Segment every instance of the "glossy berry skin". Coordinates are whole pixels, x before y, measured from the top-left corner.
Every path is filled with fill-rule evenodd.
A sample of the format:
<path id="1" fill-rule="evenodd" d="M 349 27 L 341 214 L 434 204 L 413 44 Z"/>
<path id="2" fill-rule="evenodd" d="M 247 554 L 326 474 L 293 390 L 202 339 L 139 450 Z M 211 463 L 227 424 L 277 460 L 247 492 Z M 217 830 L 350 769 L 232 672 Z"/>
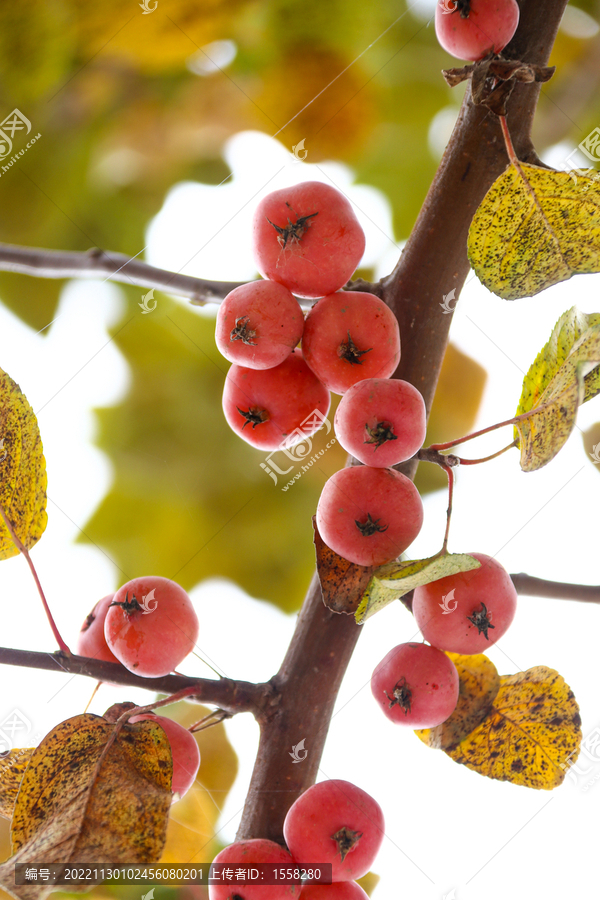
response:
<path id="1" fill-rule="evenodd" d="M 300 304 L 285 287 L 273 281 L 257 281 L 237 287 L 226 296 L 218 311 L 215 336 L 218 349 L 228 361 L 255 369 L 267 369 L 278 365 L 286 359 L 302 337 L 304 318 Z"/>
<path id="2" fill-rule="evenodd" d="M 330 884 L 307 884 L 303 887 L 302 894 L 302 900 L 368 900 L 368 895 L 355 881 L 341 881 Z"/>
<path id="3" fill-rule="evenodd" d="M 84 622 L 76 642 L 76 653 L 81 656 L 116 663 L 120 663 L 107 645 L 104 633 L 104 624 L 107 612 L 115 594 L 111 593 L 98 601 Z"/>
<path id="4" fill-rule="evenodd" d="M 373 695 L 388 719 L 400 725 L 406 725 L 413 729 L 434 727 L 445 721 L 456 708 L 459 694 L 459 679 L 456 667 L 442 651 L 422 643 L 405 643 L 393 648 L 378 665 L 372 674 L 371 687 Z"/>
<path id="5" fill-rule="evenodd" d="M 154 721 L 162 727 L 166 734 L 171 747 L 173 769 L 171 790 L 182 798 L 194 783 L 200 764 L 200 753 L 197 742 L 191 733 L 176 722 L 169 718 L 149 713 L 132 717 L 128 720 L 132 724 L 136 722 L 147 720 Z"/>
<path id="6" fill-rule="evenodd" d="M 325 483 L 317 507 L 316 519 L 319 532 L 324 542 L 339 555 L 352 562 L 364 566 L 381 565 L 399 556 L 416 538 L 423 524 L 423 507 L 418 491 L 409 479 L 392 469 L 355 466 L 339 470 Z"/>
<path id="7" fill-rule="evenodd" d="M 482 59 L 492 52 L 496 54 L 501 52 L 515 34 L 519 20 L 519 7 L 516 0 L 449 0 L 438 0 L 435 15 L 435 28 L 439 43 L 447 52 L 460 59 L 475 61 Z M 447 12 L 448 6 L 454 7 L 453 11 Z"/>
<path id="8" fill-rule="evenodd" d="M 338 290 L 348 281 L 358 266 L 365 249 L 365 236 L 350 203 L 337 189 L 319 182 L 305 182 L 295 186 L 272 192 L 259 203 L 254 215 L 252 236 L 254 258 L 259 272 L 265 278 L 278 282 L 300 297 L 317 298 Z"/>
<path id="9" fill-rule="evenodd" d="M 329 411 L 330 397 L 328 390 L 306 364 L 300 351 L 296 349 L 284 362 L 273 368 L 265 370 L 256 370 L 234 365 L 229 370 L 223 391 L 223 409 L 226 420 L 232 429 L 250 445 L 265 450 L 275 450 L 284 442 L 289 446 L 315 433 L 323 424 L 322 417 L 310 415 L 317 409 L 324 419 Z"/>
<path id="10" fill-rule="evenodd" d="M 325 296 L 313 306 L 306 317 L 302 345 L 303 352 L 307 363 L 332 392 L 342 394 L 359 381 L 369 378 L 387 378 L 394 373 L 400 358 L 400 335 L 397 320 L 386 304 L 374 295 L 364 292 L 343 291 Z"/>
<path id="11" fill-rule="evenodd" d="M 384 818 L 379 804 L 368 794 L 357 786 L 342 780 L 329 780 L 309 787 L 291 806 L 284 821 L 284 838 L 296 863 L 309 867 L 319 862 L 332 864 L 332 881 L 352 881 L 367 873 L 376 857 L 384 836 Z"/>
<path id="12" fill-rule="evenodd" d="M 169 674 L 193 649 L 197 641 L 199 628 L 197 616 L 190 599 L 182 587 L 170 580 L 159 576 L 148 576 L 134 579 L 119 588 L 107 613 L 104 628 L 107 644 L 116 657 L 128 670 L 145 677 L 159 677 Z"/>
<path id="13" fill-rule="evenodd" d="M 419 391 L 406 381 L 394 379 L 367 379 L 357 383 L 345 393 L 337 409 L 334 422 L 336 436 L 344 449 L 366 465 L 377 467 L 390 467 L 410 458 L 423 446 L 426 430 L 426 410 L 423 398 Z"/>
<path id="14" fill-rule="evenodd" d="M 495 559 L 480 553 L 470 553 L 474 558 L 481 562 L 480 568 L 446 577 L 415 589 L 413 597 L 413 612 L 416 623 L 426 640 L 439 649 L 466 655 L 484 652 L 504 635 L 512 622 L 516 611 L 517 593 L 508 573 Z"/>
<path id="15" fill-rule="evenodd" d="M 277 843 L 264 839 L 253 839 L 234 843 L 225 848 L 215 857 L 213 862 L 226 864 L 234 869 L 239 866 L 249 868 L 254 864 L 271 864 L 283 868 L 297 868 L 296 862 L 289 853 Z M 209 900 L 260 900 L 292 900 L 299 897 L 301 892 L 301 884 L 288 884 L 264 885 L 258 884 L 242 885 L 230 883 L 210 884 L 208 888 Z"/>

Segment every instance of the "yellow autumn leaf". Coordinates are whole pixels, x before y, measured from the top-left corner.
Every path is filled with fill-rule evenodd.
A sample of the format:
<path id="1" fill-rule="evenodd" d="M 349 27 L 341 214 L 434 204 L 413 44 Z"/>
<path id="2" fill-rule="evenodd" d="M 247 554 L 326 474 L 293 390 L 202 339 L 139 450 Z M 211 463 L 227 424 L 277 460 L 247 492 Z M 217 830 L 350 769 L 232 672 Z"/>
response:
<path id="1" fill-rule="evenodd" d="M 149 720 L 125 726 L 107 750 L 107 744 L 116 729 L 114 724 L 99 716 L 83 714 L 67 720 L 53 729 L 33 752 L 18 793 L 11 828 L 13 856 L 0 867 L 0 885 L 21 900 L 36 900 L 49 890 L 44 884 L 14 885 L 14 865 L 42 860 L 46 863 L 150 863 L 159 861 L 165 841 L 168 815 L 172 797 L 171 790 L 172 762 L 169 742 L 162 728 Z"/>
<path id="2" fill-rule="evenodd" d="M 554 328 L 550 338 L 530 368 L 524 379 L 517 415 L 530 414 L 515 425 L 516 440 L 521 452 L 521 468 L 525 471 L 535 471 L 548 463 L 560 450 L 573 430 L 579 405 L 597 394 L 600 389 L 599 365 L 600 361 L 600 314 L 585 315 L 573 308 L 562 315 Z"/>
<path id="3" fill-rule="evenodd" d="M 485 286 L 502 298 L 512 300 L 535 295 L 549 286 L 570 279 L 573 275 L 600 271 L 600 178 L 594 170 L 588 170 L 573 180 L 569 174 L 521 163 L 520 171 L 512 164 L 496 179 L 473 217 L 468 236 L 468 257 L 475 272 Z"/>
<path id="4" fill-rule="evenodd" d="M 433 728 L 414 731 L 426 745 L 436 749 L 448 750 L 461 742 L 478 726 L 487 715 L 497 695 L 500 685 L 500 677 L 493 663 L 484 654 L 464 655 L 446 653 L 458 670 L 459 678 L 459 697 L 456 709 L 446 721 Z"/>
<path id="5" fill-rule="evenodd" d="M 12 818 L 16 799 L 23 777 L 35 748 L 12 749 L 0 762 L 0 817 Z"/>
<path id="6" fill-rule="evenodd" d="M 355 613 L 356 622 L 360 624 L 390 603 L 400 598 L 416 587 L 438 580 L 444 577 L 478 568 L 480 564 L 476 559 L 465 554 L 444 554 L 424 559 L 390 563 L 377 569 L 370 580 Z"/>
<path id="7" fill-rule="evenodd" d="M 47 525 L 46 502 L 46 472 L 42 444 L 36 417 L 29 403 L 17 384 L 0 368 L 0 502 L 17 535 L 28 550 L 39 540 Z M 7 559 L 19 553 L 4 522 L 0 519 L 0 559 Z"/>
<path id="8" fill-rule="evenodd" d="M 564 781 L 567 760 L 575 762 L 581 741 L 581 722 L 578 705 L 572 692 L 558 672 L 542 665 L 514 675 L 501 677 L 499 690 L 489 714 L 469 735 L 456 746 L 444 751 L 455 761 L 491 778 L 537 789 L 552 790 Z"/>

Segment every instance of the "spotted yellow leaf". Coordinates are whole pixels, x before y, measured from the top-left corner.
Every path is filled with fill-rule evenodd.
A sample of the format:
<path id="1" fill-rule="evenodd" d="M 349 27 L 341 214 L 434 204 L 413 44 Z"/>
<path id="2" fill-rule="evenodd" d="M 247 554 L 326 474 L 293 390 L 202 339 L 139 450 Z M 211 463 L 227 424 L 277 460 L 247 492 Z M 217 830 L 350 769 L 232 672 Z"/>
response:
<path id="1" fill-rule="evenodd" d="M 126 726 L 115 736 L 115 724 L 99 716 L 83 714 L 69 719 L 55 727 L 32 753 L 18 791 L 11 826 L 13 856 L 0 866 L 0 885 L 22 900 L 40 900 L 49 889 L 45 884 L 14 885 L 14 866 L 18 863 L 83 863 L 92 861 L 106 864 L 158 862 L 163 850 L 171 801 L 172 758 L 169 741 L 161 727 L 149 720 Z"/>
<path id="2" fill-rule="evenodd" d="M 600 390 L 600 314 L 581 314 L 575 307 L 561 315 L 548 342 L 540 352 L 524 378 L 522 393 L 516 415 L 527 416 L 515 425 L 516 440 L 521 452 L 521 468 L 525 471 L 535 471 L 548 463 L 560 450 L 573 430 L 579 405 L 597 394 Z"/>
<path id="3" fill-rule="evenodd" d="M 19 539 L 29 549 L 39 540 L 47 525 L 46 502 L 46 472 L 42 444 L 36 417 L 29 403 L 17 384 L 0 368 L 0 502 Z M 18 551 L 3 520 L 0 518 L 0 560 L 17 555 Z"/>
<path id="4" fill-rule="evenodd" d="M 514 675 L 501 677 L 499 689 L 488 715 L 474 730 L 457 745 L 444 751 L 455 761 L 491 778 L 537 789 L 551 790 L 561 784 L 570 763 L 575 762 L 581 741 L 581 722 L 578 705 L 572 692 L 558 672 L 542 665 Z"/>
<path id="5" fill-rule="evenodd" d="M 7 818 L 12 818 L 16 799 L 23 777 L 35 748 L 23 748 L 12 750 L 0 760 L 0 816 Z"/>
<path id="6" fill-rule="evenodd" d="M 500 677 L 493 663 L 484 654 L 464 655 L 446 653 L 457 668 L 459 679 L 459 697 L 456 709 L 446 721 L 434 728 L 417 730 L 416 735 L 431 748 L 446 750 L 454 747 L 466 738 L 481 722 L 489 712 L 500 688 Z"/>
<path id="7" fill-rule="evenodd" d="M 376 570 L 369 582 L 355 613 L 356 623 L 361 624 L 368 618 L 393 601 L 400 598 L 416 587 L 438 580 L 446 576 L 478 568 L 481 563 L 467 554 L 444 554 L 428 558 L 387 564 Z"/>
<path id="8" fill-rule="evenodd" d="M 554 284 L 567 280 L 576 274 L 600 272 L 600 178 L 594 170 L 588 170 L 574 179 L 567 173 L 521 163 L 519 168 L 511 164 L 493 184 L 473 217 L 468 236 L 468 255 L 472 266 L 482 283 L 503 299 L 513 300 L 534 295 Z"/>

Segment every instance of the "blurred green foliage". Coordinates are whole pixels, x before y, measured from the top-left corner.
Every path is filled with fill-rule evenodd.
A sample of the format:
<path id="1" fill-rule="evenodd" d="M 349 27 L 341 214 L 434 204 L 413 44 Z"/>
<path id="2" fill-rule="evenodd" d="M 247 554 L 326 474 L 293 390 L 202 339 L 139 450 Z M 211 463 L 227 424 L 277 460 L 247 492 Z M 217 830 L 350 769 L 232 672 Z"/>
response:
<path id="1" fill-rule="evenodd" d="M 433 117 L 446 106 L 458 110 L 462 94 L 447 87 L 439 71 L 453 62 L 438 46 L 432 24 L 397 2 L 254 0 L 160 0 L 152 13 L 120 0 L 23 0 L 18 4 L 0 4 L 0 120 L 18 107 L 42 138 L 0 180 L 0 242 L 82 251 L 94 246 L 134 255 L 144 246 L 144 231 L 172 185 L 187 179 L 218 185 L 228 173 L 221 151 L 228 136 L 247 128 L 274 134 L 288 148 L 305 138 L 313 161 L 336 158 L 352 166 L 358 181 L 380 187 L 392 202 L 396 239 L 408 237 L 438 163 L 427 141 Z M 127 315 L 115 329 L 115 340 L 130 368 L 132 389 L 121 406 L 99 411 L 99 443 L 114 463 L 115 483 L 85 530 L 90 539 L 107 548 L 125 579 L 146 571 L 175 578 L 188 588 L 209 575 L 222 575 L 289 611 L 299 607 L 313 567 L 311 520 L 323 479 L 344 464 L 344 454 L 336 444 L 286 493 L 259 466 L 265 457 L 233 436 L 221 416 L 220 397 L 226 366 L 215 350 L 211 320 L 162 296 L 153 316 L 139 316 L 139 290 L 127 291 L 130 303 Z M 552 56 L 560 74 L 545 87 L 536 127 L 543 136 L 552 122 L 552 140 L 581 138 L 580 130 L 600 119 L 600 92 L 587 84 L 586 121 L 575 123 L 557 111 L 556 99 L 594 43 L 560 34 Z M 468 430 L 476 411 L 484 376 L 469 359 L 448 362 L 430 428 L 430 438 L 448 439 Z M 0 272 L 1 300 L 38 331 L 53 320 L 62 282 Z M 189 60 L 207 60 L 202 48 L 222 39 L 234 42 L 238 54 L 227 68 L 203 77 L 193 73 Z M 442 486 L 441 474 L 421 466 L 417 482 L 422 491 Z M 597 2 L 582 0 L 581 6 L 597 15 Z M 319 435 L 312 452 L 324 446 L 328 436 Z"/>

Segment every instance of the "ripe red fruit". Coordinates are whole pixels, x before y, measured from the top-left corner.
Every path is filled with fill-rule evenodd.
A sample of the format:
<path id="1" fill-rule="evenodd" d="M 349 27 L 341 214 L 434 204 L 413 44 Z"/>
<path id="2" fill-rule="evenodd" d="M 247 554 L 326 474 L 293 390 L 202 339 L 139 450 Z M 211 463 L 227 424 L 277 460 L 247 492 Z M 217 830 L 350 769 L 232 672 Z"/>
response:
<path id="1" fill-rule="evenodd" d="M 342 394 L 358 382 L 368 378 L 386 378 L 394 373 L 400 358 L 400 336 L 397 320 L 385 303 L 374 295 L 364 292 L 343 291 L 325 296 L 314 305 L 307 315 L 302 342 L 302 348 L 307 363 L 329 389 L 335 393 Z"/>
<path id="2" fill-rule="evenodd" d="M 495 559 L 480 553 L 470 553 L 474 558 L 481 562 L 481 568 L 448 576 L 415 589 L 413 597 L 413 613 L 417 624 L 426 640 L 439 649 L 468 655 L 483 652 L 504 635 L 512 622 L 516 611 L 517 593 L 508 573 Z"/>
<path id="3" fill-rule="evenodd" d="M 111 593 L 98 601 L 84 622 L 77 639 L 76 648 L 77 655 L 110 662 L 119 663 L 119 661 L 111 651 L 107 644 L 104 633 L 104 625 L 107 612 L 115 594 Z"/>
<path id="4" fill-rule="evenodd" d="M 343 448 L 366 465 L 377 467 L 393 466 L 413 456 L 423 446 L 426 430 L 426 410 L 423 398 L 419 391 L 406 381 L 391 379 L 367 379 L 357 383 L 344 394 L 336 412 L 334 423 L 336 435 Z"/>
<path id="5" fill-rule="evenodd" d="M 368 900 L 368 895 L 355 881 L 342 881 L 329 884 L 306 884 L 302 890 L 302 900 Z"/>
<path id="6" fill-rule="evenodd" d="M 459 679 L 456 667 L 442 651 L 424 644 L 414 643 L 405 643 L 394 648 L 386 655 L 373 672 L 371 683 L 372 692 L 387 718 L 398 724 L 407 725 L 411 728 L 431 728 L 444 722 L 456 708 L 459 694 Z"/>
<path id="7" fill-rule="evenodd" d="M 216 344 L 223 356 L 230 361 L 254 369 L 267 369 L 279 365 L 287 358 L 302 336 L 304 321 L 302 309 L 291 293 L 280 284 L 270 281 L 257 281 L 239 286 L 228 294 L 219 308 L 216 321 Z"/>
<path id="8" fill-rule="evenodd" d="M 264 839 L 253 839 L 237 842 L 225 848 L 214 858 L 213 863 L 226 864 L 233 868 L 240 866 L 247 868 L 257 864 L 272 864 L 282 868 L 297 868 L 296 861 L 284 848 L 274 842 Z M 300 896 L 301 888 L 300 884 L 287 884 L 263 885 L 259 884 L 237 885 L 231 882 L 220 884 L 209 884 L 208 892 L 209 900 L 289 900 Z"/>
<path id="9" fill-rule="evenodd" d="M 501 52 L 515 34 L 519 20 L 519 7 L 516 0 L 438 0 L 435 15 L 435 29 L 440 44 L 449 53 L 461 59 L 476 61 L 485 57 L 491 52 L 496 54 Z"/>
<path id="10" fill-rule="evenodd" d="M 162 727 L 165 732 L 170 744 L 173 764 L 172 785 L 171 789 L 173 793 L 177 793 L 181 799 L 193 784 L 200 765 L 200 753 L 197 742 L 190 732 L 172 719 L 149 713 L 135 716 L 129 719 L 130 724 L 145 720 L 154 721 Z"/>
<path id="11" fill-rule="evenodd" d="M 329 780 L 311 786 L 296 800 L 287 813 L 284 823 L 284 838 L 296 863 L 308 867 L 320 862 L 332 864 L 332 881 L 352 881 L 367 873 L 379 850 L 384 834 L 384 818 L 379 804 L 368 794 L 357 786 L 342 780 Z"/>
<path id="12" fill-rule="evenodd" d="M 423 507 L 418 491 L 409 479 L 392 469 L 357 466 L 339 470 L 325 484 L 317 506 L 316 519 L 319 532 L 324 542 L 339 555 L 350 561 L 363 566 L 380 565 L 397 557 L 409 546 L 419 533 L 423 522 Z"/>
<path id="13" fill-rule="evenodd" d="M 191 651 L 197 642 L 199 627 L 197 617 L 190 599 L 184 589 L 173 581 L 159 576 L 148 576 L 134 579 L 121 587 L 116 593 L 106 615 L 104 630 L 108 646 L 117 658 L 128 670 L 145 677 L 160 677 L 170 673 Z"/>
<path id="14" fill-rule="evenodd" d="M 306 182 L 296 186 L 272 192 L 259 203 L 253 219 L 253 253 L 258 270 L 263 277 L 278 282 L 300 297 L 317 298 L 338 290 L 349 280 L 361 260 L 365 246 L 364 234 L 350 204 L 337 189 L 319 182 Z"/>
<path id="15" fill-rule="evenodd" d="M 328 390 L 306 364 L 300 351 L 296 350 L 278 366 L 265 370 L 256 370 L 234 365 L 229 370 L 224 388 L 223 399 L 223 409 L 227 422 L 236 433 L 251 445 L 266 450 L 275 450 L 284 442 L 289 446 L 314 434 L 322 425 L 330 407 L 330 396 Z M 316 409 L 319 415 L 312 416 Z"/>

